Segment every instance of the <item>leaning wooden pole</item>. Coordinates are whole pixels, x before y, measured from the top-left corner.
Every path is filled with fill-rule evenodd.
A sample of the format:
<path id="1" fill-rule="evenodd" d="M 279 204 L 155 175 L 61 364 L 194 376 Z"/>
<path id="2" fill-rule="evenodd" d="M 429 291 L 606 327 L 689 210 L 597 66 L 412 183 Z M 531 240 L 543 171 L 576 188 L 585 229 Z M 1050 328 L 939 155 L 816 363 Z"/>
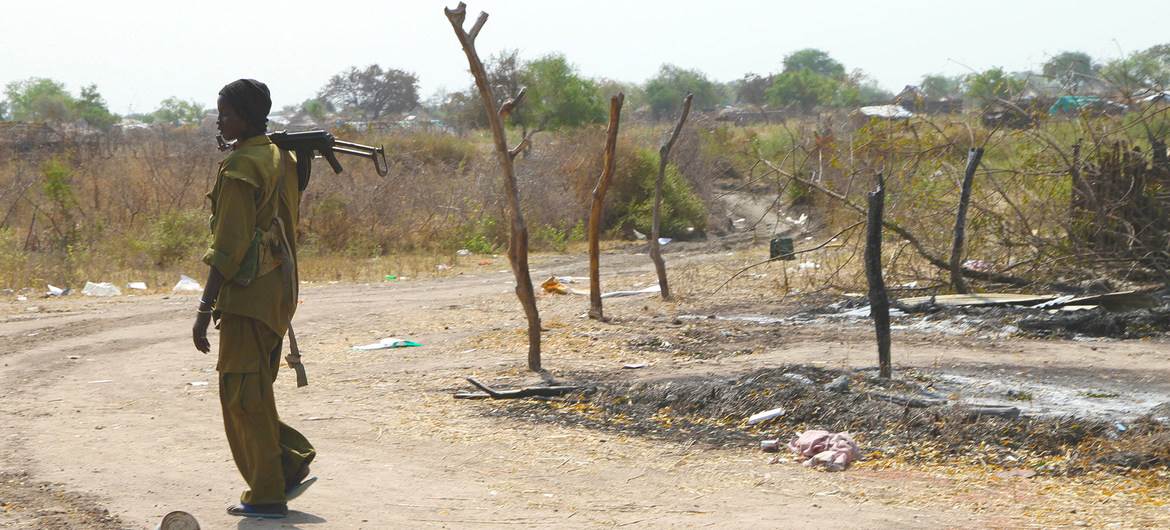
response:
<path id="1" fill-rule="evenodd" d="M 503 121 L 515 106 L 520 104 L 526 91 L 522 89 L 513 98 L 506 101 L 497 109 L 488 76 L 475 48 L 475 40 L 488 18 L 488 14 L 482 12 L 470 30 L 465 32 L 463 25 L 466 15 L 466 4 L 462 2 L 454 9 L 443 9 L 468 59 L 470 69 L 487 112 L 488 121 L 493 135 L 496 154 L 502 170 L 508 212 L 510 219 L 510 232 L 508 255 L 516 283 L 515 290 L 527 317 L 529 345 L 528 368 L 534 371 L 541 370 L 541 325 L 528 263 L 528 233 L 520 205 L 520 198 L 514 171 L 514 158 L 530 143 L 530 135 L 523 138 L 519 144 L 513 147 L 508 146 Z"/>
<path id="2" fill-rule="evenodd" d="M 864 256 L 865 271 L 868 285 L 868 296 L 870 304 L 870 314 L 875 326 L 879 360 L 879 377 L 889 379 L 892 374 L 890 351 L 891 342 L 890 333 L 889 301 L 883 278 L 881 257 L 884 199 L 884 180 L 880 172 L 877 177 L 878 184 L 876 190 L 868 194 L 867 232 Z"/>
<path id="3" fill-rule="evenodd" d="M 611 98 L 609 120 L 603 157 L 603 168 L 597 184 L 592 193 L 592 201 L 588 228 L 589 246 L 590 304 L 589 317 L 598 320 L 604 320 L 599 275 L 599 252 L 600 224 L 603 211 L 603 203 L 615 169 L 615 156 L 621 109 L 624 102 L 624 93 L 620 92 Z"/>
<path id="4" fill-rule="evenodd" d="M 664 261 L 662 257 L 659 241 L 660 235 L 662 193 L 670 151 L 675 143 L 688 116 L 694 95 L 689 92 L 684 98 L 680 117 L 669 137 L 660 148 L 659 170 L 656 178 L 651 231 L 649 242 L 649 252 L 656 269 L 662 297 L 665 301 L 671 299 Z"/>
<path id="5" fill-rule="evenodd" d="M 966 223 L 967 214 L 972 190 L 974 175 L 985 150 L 981 147 L 969 149 L 966 168 L 961 186 L 961 191 L 955 225 L 952 250 L 949 262 L 951 281 L 954 290 L 958 293 L 967 294 L 969 290 L 963 276 L 962 267 L 962 255 L 964 247 Z"/>

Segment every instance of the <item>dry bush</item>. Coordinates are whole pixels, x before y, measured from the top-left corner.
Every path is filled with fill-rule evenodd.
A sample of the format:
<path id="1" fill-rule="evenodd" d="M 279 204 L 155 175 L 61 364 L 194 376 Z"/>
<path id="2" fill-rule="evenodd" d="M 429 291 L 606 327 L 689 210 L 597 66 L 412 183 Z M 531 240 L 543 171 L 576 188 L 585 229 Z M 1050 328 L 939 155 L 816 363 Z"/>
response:
<path id="1" fill-rule="evenodd" d="M 1120 283 L 1170 279 L 1166 271 L 1165 230 L 1149 212 L 1166 211 L 1165 171 L 1158 169 L 1157 155 L 1165 161 L 1164 126 L 1166 107 L 1146 109 L 1123 117 L 1085 116 L 1073 119 L 1049 119 L 1030 129 L 988 129 L 979 124 L 976 116 L 920 117 L 901 122 L 874 120 L 854 124 L 838 118 L 799 122 L 752 131 L 733 131 L 725 142 L 742 176 L 740 181 L 782 194 L 781 208 L 811 208 L 827 233 L 861 220 L 860 212 L 800 181 L 811 182 L 862 207 L 879 171 L 885 175 L 887 186 L 886 218 L 908 230 L 931 256 L 948 259 L 961 179 L 968 147 L 985 146 L 987 151 L 974 185 L 965 256 L 972 267 L 1000 272 L 1036 282 L 1067 287 L 1086 286 L 1103 276 Z M 922 287 L 946 287 L 947 272 L 928 263 L 917 249 L 888 231 L 884 260 L 893 284 L 916 282 Z M 1077 235 L 1078 214 L 1072 213 L 1074 180 L 1094 172 L 1120 192 L 1108 197 L 1090 197 L 1088 208 L 1109 221 L 1092 223 L 1093 236 Z M 1099 161 L 1120 143 L 1145 171 L 1101 171 Z M 858 266 L 832 280 L 845 289 L 860 289 L 865 283 Z M 1088 243 L 1105 228 L 1114 246 L 1106 250 Z M 840 251 L 853 255 L 861 242 L 856 240 Z M 1143 216 L 1125 215 L 1135 211 L 1147 212 Z M 1124 200 L 1121 206 L 1104 204 Z"/>
<path id="2" fill-rule="evenodd" d="M 172 278 L 180 272 L 194 274 L 203 267 L 197 261 L 208 241 L 205 193 L 210 189 L 221 157 L 207 132 L 188 127 L 111 134 L 98 142 L 62 142 L 7 157 L 0 165 L 0 286 L 76 285 L 86 280 Z M 370 134 L 338 129 L 339 138 L 386 147 L 391 176 L 379 177 L 367 160 L 341 156 L 345 171 L 336 176 L 323 161 L 316 163 L 312 182 L 303 198 L 298 235 L 305 258 L 337 266 L 349 259 L 355 269 L 343 277 L 368 277 L 358 260 L 393 255 L 447 254 L 464 247 L 480 253 L 502 250 L 507 238 L 499 170 L 486 135 L 457 136 L 435 131 L 396 131 Z M 523 203 L 534 250 L 561 250 L 574 240 L 583 239 L 590 195 L 600 171 L 604 132 L 599 126 L 539 134 L 530 153 L 516 163 Z M 627 158 L 648 146 L 626 140 L 618 152 Z M 631 199 L 611 192 L 608 202 L 618 204 Z M 322 278 L 337 276 L 321 268 Z"/>

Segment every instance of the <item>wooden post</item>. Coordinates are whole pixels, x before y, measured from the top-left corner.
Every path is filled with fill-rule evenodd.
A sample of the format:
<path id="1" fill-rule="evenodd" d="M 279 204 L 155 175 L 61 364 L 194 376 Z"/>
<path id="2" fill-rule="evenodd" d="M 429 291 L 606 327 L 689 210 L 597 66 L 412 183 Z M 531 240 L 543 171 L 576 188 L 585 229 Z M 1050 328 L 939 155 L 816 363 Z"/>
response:
<path id="1" fill-rule="evenodd" d="M 599 236 L 600 224 L 603 211 L 603 203 L 615 169 L 615 153 L 621 110 L 624 100 L 624 93 L 620 92 L 611 98 L 609 118 L 603 157 L 603 168 L 597 184 L 592 193 L 592 202 L 588 227 L 589 247 L 590 303 L 589 317 L 604 322 L 599 275 Z"/>
<path id="2" fill-rule="evenodd" d="M 662 193 L 669 154 L 680 133 L 689 113 L 693 98 L 693 94 L 689 93 L 684 97 L 681 115 L 669 138 L 660 147 L 659 171 L 656 179 L 651 233 L 649 240 L 649 252 L 656 269 L 662 297 L 665 301 L 671 299 L 664 261 L 661 256 L 661 251 L 659 243 Z"/>
<path id="3" fill-rule="evenodd" d="M 965 236 L 966 220 L 972 189 L 974 175 L 984 152 L 982 147 L 969 149 L 967 163 L 961 187 L 961 192 L 955 224 L 952 250 L 949 262 L 951 281 L 954 290 L 958 293 L 967 294 L 969 290 L 963 277 L 962 266 L 962 258 Z"/>
<path id="4" fill-rule="evenodd" d="M 884 179 L 880 172 L 877 176 L 878 185 L 875 191 L 868 193 L 867 232 L 864 258 L 871 318 L 874 320 L 879 360 L 879 377 L 889 379 L 892 374 L 890 351 L 890 330 L 889 301 L 883 278 L 881 256 L 884 198 Z"/>
<path id="5" fill-rule="evenodd" d="M 541 371 L 541 325 L 528 263 L 528 233 L 520 205 L 520 198 L 514 172 L 514 159 L 530 143 L 531 135 L 524 137 L 519 144 L 513 147 L 508 146 L 503 121 L 515 106 L 520 104 L 526 91 L 522 89 L 512 99 L 506 100 L 497 110 L 486 71 L 475 49 L 475 40 L 488 18 L 488 14 L 481 12 L 470 31 L 464 31 L 463 26 L 466 15 L 466 4 L 462 2 L 454 9 L 443 9 L 469 62 L 469 66 L 487 113 L 487 117 L 493 136 L 495 149 L 502 172 L 510 222 L 510 232 L 508 255 L 516 283 L 515 290 L 527 317 L 529 345 L 528 368 L 534 371 Z"/>

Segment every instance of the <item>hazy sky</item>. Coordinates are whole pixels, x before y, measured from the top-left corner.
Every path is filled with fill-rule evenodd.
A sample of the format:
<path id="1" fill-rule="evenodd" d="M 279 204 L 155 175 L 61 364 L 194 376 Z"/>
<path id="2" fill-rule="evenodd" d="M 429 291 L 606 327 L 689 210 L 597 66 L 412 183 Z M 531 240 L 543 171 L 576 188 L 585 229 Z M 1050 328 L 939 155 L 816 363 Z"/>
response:
<path id="1" fill-rule="evenodd" d="M 1063 50 L 1082 50 L 1101 60 L 1170 40 L 1170 0 L 1137 0 L 1115 3 L 1092 1 L 983 0 L 979 2 L 827 0 L 779 1 L 612 1 L 499 0 L 471 2 L 468 25 L 482 9 L 491 15 L 477 45 L 483 58 L 503 48 L 518 48 L 525 59 L 562 51 L 585 75 L 641 82 L 653 75 L 664 61 L 704 71 L 714 80 L 729 81 L 749 72 L 766 73 L 778 70 L 784 54 L 807 46 L 824 49 L 850 69 L 862 68 L 887 89 L 895 91 L 929 73 L 957 74 L 999 65 L 1011 70 L 1035 68 L 1048 57 Z M 312 97 L 331 75 L 351 66 L 374 63 L 417 72 L 423 99 L 441 88 L 458 91 L 471 83 L 466 62 L 441 8 L 452 3 L 423 0 L 407 2 L 353 0 L 345 1 L 95 1 L 23 0 L 5 2 L 0 11 L 0 84 L 35 76 L 63 80 L 75 94 L 81 85 L 95 83 L 116 113 L 151 111 L 169 95 L 212 105 L 219 87 L 239 77 L 254 77 L 269 84 L 276 108 Z"/>

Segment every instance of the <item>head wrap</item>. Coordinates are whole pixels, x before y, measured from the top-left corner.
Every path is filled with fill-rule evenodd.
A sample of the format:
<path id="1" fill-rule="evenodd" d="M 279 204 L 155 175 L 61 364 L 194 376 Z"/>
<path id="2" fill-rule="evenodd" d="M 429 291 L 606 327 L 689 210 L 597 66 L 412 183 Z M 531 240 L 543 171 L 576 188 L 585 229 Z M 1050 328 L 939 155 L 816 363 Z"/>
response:
<path id="1" fill-rule="evenodd" d="M 219 93 L 224 99 L 240 116 L 248 125 L 260 131 L 267 131 L 267 117 L 272 105 L 268 87 L 262 82 L 252 79 L 239 79 L 224 86 Z"/>

